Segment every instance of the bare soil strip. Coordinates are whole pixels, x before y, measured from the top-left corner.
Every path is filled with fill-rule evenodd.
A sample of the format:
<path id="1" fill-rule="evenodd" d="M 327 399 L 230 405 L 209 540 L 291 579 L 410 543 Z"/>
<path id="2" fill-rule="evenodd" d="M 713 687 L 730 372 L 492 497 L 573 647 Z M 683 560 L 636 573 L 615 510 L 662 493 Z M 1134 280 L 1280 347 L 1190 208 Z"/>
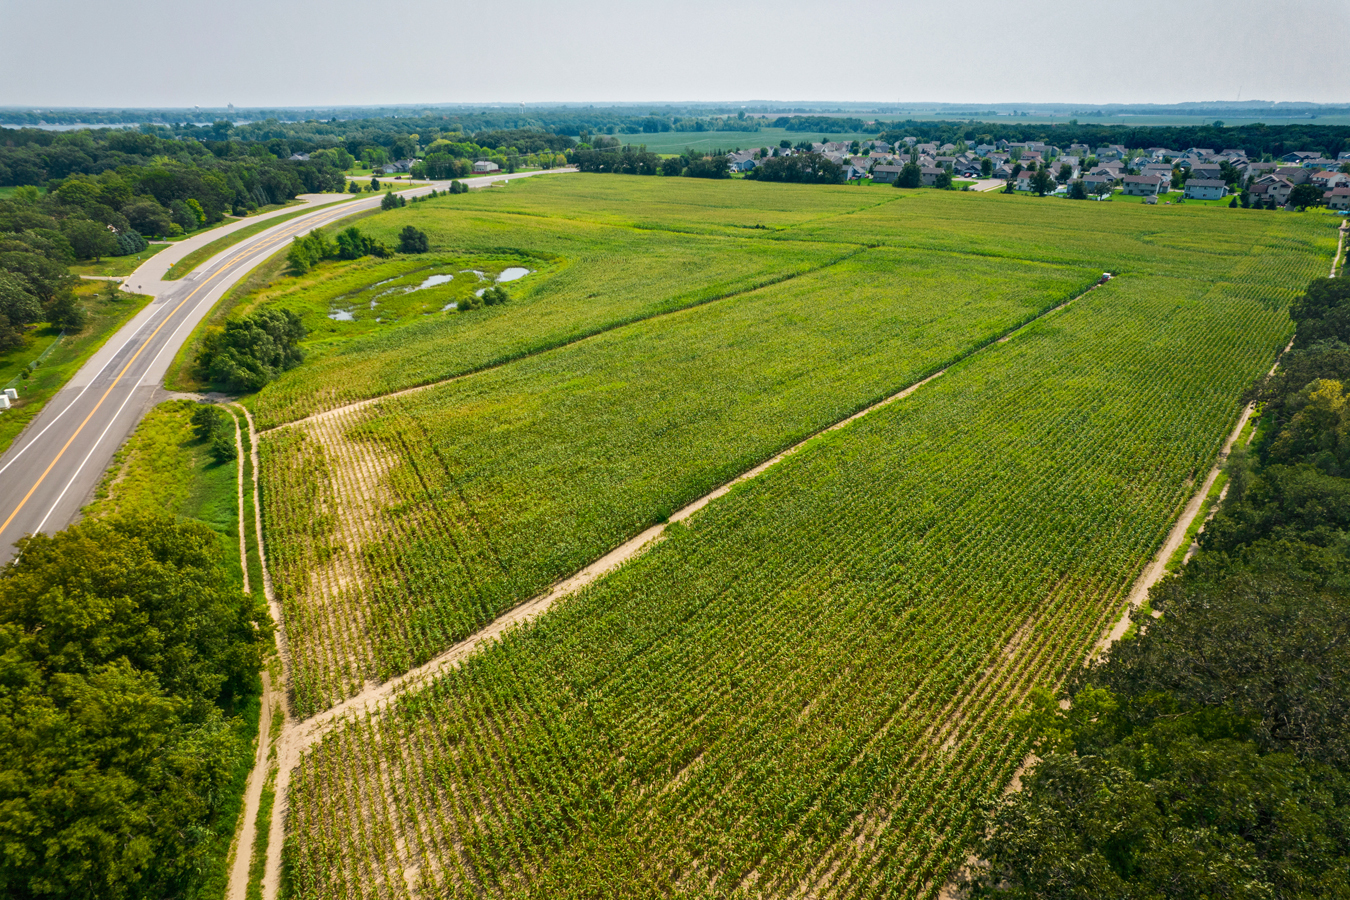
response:
<path id="1" fill-rule="evenodd" d="M 1254 404 L 1249 404 L 1242 413 L 1235 427 L 1226 440 L 1214 465 L 1202 485 L 1195 491 L 1163 544 L 1130 593 L 1126 607 L 1117 623 L 1099 640 L 1086 662 L 1092 661 L 1122 637 L 1128 629 L 1131 613 L 1142 605 L 1150 590 L 1165 574 L 1167 562 L 1180 545 L 1227 460 L 1229 453 L 1254 411 Z M 1269 370 L 1268 375 L 1273 375 L 1278 367 L 1280 358 L 1293 347 L 1292 338 Z"/>
<path id="2" fill-rule="evenodd" d="M 1340 266 L 1344 251 L 1345 236 L 1350 229 L 1350 221 L 1346 221 L 1341 224 L 1339 230 L 1337 251 L 1333 258 L 1331 269 L 1329 277 L 1333 278 L 1337 277 L 1337 273 Z"/>

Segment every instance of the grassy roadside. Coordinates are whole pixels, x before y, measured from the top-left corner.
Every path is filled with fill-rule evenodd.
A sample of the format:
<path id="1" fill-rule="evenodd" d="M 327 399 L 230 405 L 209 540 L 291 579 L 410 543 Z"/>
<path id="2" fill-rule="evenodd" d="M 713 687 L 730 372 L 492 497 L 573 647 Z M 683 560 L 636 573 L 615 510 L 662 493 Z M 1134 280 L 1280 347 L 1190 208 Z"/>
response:
<path id="1" fill-rule="evenodd" d="M 93 502 L 83 510 L 88 517 L 140 511 L 157 511 L 205 523 L 221 536 L 226 569 L 237 584 L 242 582 L 238 549 L 237 462 L 216 463 L 209 453 L 209 443 L 197 440 L 191 431 L 190 416 L 196 404 L 189 400 L 175 400 L 160 404 L 149 412 L 113 459 Z M 217 900 L 225 895 L 229 874 L 230 850 L 244 806 L 244 793 L 253 764 L 261 710 L 261 679 L 253 693 L 227 715 L 233 716 L 232 729 L 239 749 L 219 808 L 206 828 L 211 849 L 194 885 L 186 896 L 200 900 Z"/>
<path id="2" fill-rule="evenodd" d="M 183 278 L 201 264 L 223 250 L 259 233 L 266 229 L 312 211 L 312 205 L 291 213 L 259 221 L 223 236 L 191 252 L 171 266 L 164 277 L 165 280 L 177 280 Z"/>
<path id="3" fill-rule="evenodd" d="M 0 386 L 11 386 L 17 388 L 19 399 L 14 407 L 0 413 L 0 453 L 6 449 L 52 397 L 56 395 L 82 365 L 124 324 L 153 299 L 146 295 L 119 293 L 109 298 L 104 283 L 88 282 L 77 286 L 76 292 L 89 314 L 88 323 L 80 333 L 58 338 L 59 330 L 49 326 L 41 326 L 29 335 L 23 347 L 0 353 Z M 48 350 L 49 354 L 29 371 L 29 366 Z"/>
<path id="4" fill-rule="evenodd" d="M 205 523 L 220 535 L 227 549 L 227 568 L 236 580 L 242 582 L 239 547 L 236 461 L 216 462 L 209 452 L 209 442 L 196 439 L 189 419 L 196 404 L 190 400 L 174 400 L 159 404 L 148 413 L 115 456 L 90 505 L 83 511 L 89 517 L 141 511 L 156 511 Z"/>
<path id="5" fill-rule="evenodd" d="M 98 261 L 75 264 L 68 267 L 71 274 L 88 276 L 119 277 L 129 275 L 145 261 L 172 245 L 168 243 L 151 243 L 145 250 L 125 256 L 104 258 Z"/>

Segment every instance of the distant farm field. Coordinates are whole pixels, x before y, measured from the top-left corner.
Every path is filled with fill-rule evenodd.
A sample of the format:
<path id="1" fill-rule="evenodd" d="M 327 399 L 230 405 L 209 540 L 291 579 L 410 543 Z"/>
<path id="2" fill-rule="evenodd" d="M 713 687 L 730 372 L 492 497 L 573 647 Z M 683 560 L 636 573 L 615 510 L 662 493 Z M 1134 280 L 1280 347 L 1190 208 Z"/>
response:
<path id="1" fill-rule="evenodd" d="M 946 192 L 570 174 L 429 201 L 363 219 L 360 227 L 389 242 L 410 223 L 430 235 L 429 254 L 332 264 L 264 286 L 240 305 L 292 308 L 310 325 L 309 360 L 247 400 L 259 424 L 265 549 L 284 616 L 292 713 L 312 722 L 289 780 L 286 881 L 295 897 L 935 896 L 1028 748 L 1017 718 L 1032 690 L 1057 684 L 1080 664 L 1210 467 L 1241 412 L 1241 395 L 1290 338 L 1287 302 L 1327 269 L 1336 243 L 1334 217 L 1185 206 L 1163 208 Z M 633 560 L 440 673 L 344 720 L 325 713 L 428 661 L 726 483 L 800 443 L 796 452 L 675 523 Z M 510 269 L 507 304 L 459 313 L 455 301 Z M 835 431 L 828 428 L 891 397 L 890 401 Z"/>

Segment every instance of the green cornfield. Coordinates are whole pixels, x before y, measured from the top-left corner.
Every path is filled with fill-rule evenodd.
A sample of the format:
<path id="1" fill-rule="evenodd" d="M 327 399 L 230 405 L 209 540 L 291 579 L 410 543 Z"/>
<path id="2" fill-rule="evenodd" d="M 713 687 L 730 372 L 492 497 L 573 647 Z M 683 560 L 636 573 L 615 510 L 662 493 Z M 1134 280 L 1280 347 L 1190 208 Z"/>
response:
<path id="1" fill-rule="evenodd" d="M 416 205 L 365 220 L 383 240 L 409 222 L 430 233 L 435 251 L 548 260 L 508 305 L 371 332 L 289 373 L 253 400 L 261 422 L 264 517 L 271 570 L 284 606 L 295 712 L 306 717 L 427 659 L 736 475 L 940 369 L 943 376 L 806 447 L 702 509 L 642 555 L 426 686 L 401 693 L 385 712 L 340 723 L 304 755 L 290 785 L 286 866 L 295 897 L 935 896 L 1028 749 L 1016 719 L 1030 690 L 1056 684 L 1081 663 L 1218 454 L 1241 411 L 1241 392 L 1272 363 L 1292 332 L 1285 304 L 1326 267 L 1336 240 L 1330 217 L 969 195 L 574 175 Z"/>

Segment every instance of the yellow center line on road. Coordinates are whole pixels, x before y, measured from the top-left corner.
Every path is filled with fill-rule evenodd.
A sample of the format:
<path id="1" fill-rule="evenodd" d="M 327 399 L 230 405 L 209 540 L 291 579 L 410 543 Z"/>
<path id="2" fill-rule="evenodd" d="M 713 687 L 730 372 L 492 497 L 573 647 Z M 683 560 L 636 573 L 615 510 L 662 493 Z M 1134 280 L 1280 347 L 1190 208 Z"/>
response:
<path id="1" fill-rule="evenodd" d="M 284 238 L 294 236 L 290 230 L 261 241 L 250 246 L 222 265 L 178 304 L 143 342 L 75 431 L 0 527 L 0 535 L 4 532 L 43 482 L 141 354 L 151 343 L 160 331 L 195 295 L 238 261 L 278 242 Z M 318 224 L 317 217 L 310 222 Z"/>

